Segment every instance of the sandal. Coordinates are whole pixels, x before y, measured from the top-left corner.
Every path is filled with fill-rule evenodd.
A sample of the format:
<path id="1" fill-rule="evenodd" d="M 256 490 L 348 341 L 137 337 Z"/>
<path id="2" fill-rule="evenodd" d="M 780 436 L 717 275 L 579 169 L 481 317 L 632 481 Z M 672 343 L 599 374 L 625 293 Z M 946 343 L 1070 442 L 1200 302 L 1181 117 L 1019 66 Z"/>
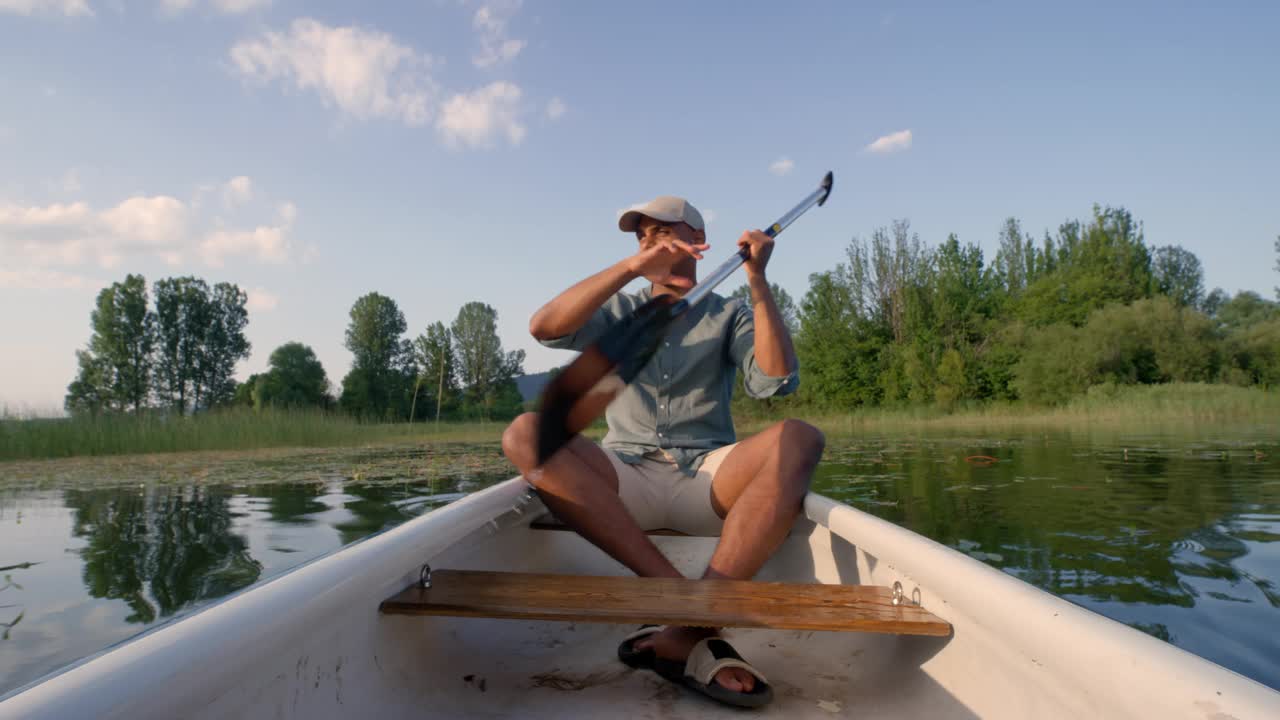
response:
<path id="1" fill-rule="evenodd" d="M 653 625 L 649 624 L 641 626 L 623 639 L 618 648 L 618 657 L 624 664 L 637 669 L 654 669 L 655 656 L 652 647 L 637 651 L 634 647 L 635 641 L 654 635 L 666 629 L 665 625 Z"/>
<path id="2" fill-rule="evenodd" d="M 673 682 L 684 685 L 722 703 L 733 706 L 750 708 L 761 707 L 772 701 L 773 691 L 762 673 L 745 661 L 727 641 L 720 637 L 712 636 L 702 640 L 693 648 L 685 663 L 655 657 L 651 662 L 656 673 Z M 750 692 L 730 691 L 715 681 L 717 671 L 730 667 L 743 668 L 757 679 Z"/>

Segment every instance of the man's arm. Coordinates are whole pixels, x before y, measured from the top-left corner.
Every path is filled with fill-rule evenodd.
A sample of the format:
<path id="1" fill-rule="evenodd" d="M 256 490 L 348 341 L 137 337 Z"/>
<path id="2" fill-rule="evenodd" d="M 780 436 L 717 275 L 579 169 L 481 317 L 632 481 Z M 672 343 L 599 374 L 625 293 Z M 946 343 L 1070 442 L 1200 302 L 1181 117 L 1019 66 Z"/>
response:
<path id="1" fill-rule="evenodd" d="M 655 282 L 662 282 L 687 288 L 693 285 L 691 279 L 670 275 L 671 268 L 681 257 L 690 256 L 701 259 L 701 253 L 711 246 L 704 243 L 691 245 L 677 239 L 667 239 L 648 244 L 635 254 L 576 284 L 539 309 L 531 318 L 529 329 L 534 338 L 542 341 L 560 338 L 576 332 L 586 325 L 596 311 L 611 297 L 636 278 L 643 276 Z"/>
<path id="2" fill-rule="evenodd" d="M 529 330 L 534 338 L 541 341 L 559 338 L 577 332 L 606 301 L 638 276 L 630 267 L 631 259 L 627 258 L 577 283 L 557 296 L 538 310 L 530 319 Z"/>
<path id="3" fill-rule="evenodd" d="M 755 330 L 754 345 L 756 365 L 767 375 L 781 378 L 797 369 L 798 362 L 790 334 L 783 320 L 763 271 L 758 274 L 748 274 L 748 284 L 750 288 Z"/>
<path id="4" fill-rule="evenodd" d="M 745 263 L 754 319 L 754 347 L 756 364 L 765 374 L 775 377 L 785 376 L 795 371 L 798 364 L 790 334 L 783 321 L 765 275 L 765 270 L 774 245 L 774 239 L 757 230 L 744 232 L 738 242 L 739 247 L 748 247 L 751 255 Z"/>

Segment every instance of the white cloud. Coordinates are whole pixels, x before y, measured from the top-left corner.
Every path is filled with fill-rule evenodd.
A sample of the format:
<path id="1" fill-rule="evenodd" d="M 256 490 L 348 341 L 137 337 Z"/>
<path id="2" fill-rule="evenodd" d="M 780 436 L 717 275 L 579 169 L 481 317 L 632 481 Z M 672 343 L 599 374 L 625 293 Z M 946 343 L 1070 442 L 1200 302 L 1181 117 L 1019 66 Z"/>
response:
<path id="1" fill-rule="evenodd" d="M 209 4 L 218 12 L 226 15 L 243 14 L 270 6 L 272 0 L 212 0 Z M 178 15 L 196 6 L 196 0 L 160 0 L 161 10 L 170 15 Z"/>
<path id="2" fill-rule="evenodd" d="M 27 229 L 58 227 L 62 228 L 73 227 L 85 221 L 91 214 L 89 207 L 83 201 L 69 204 L 56 203 L 46 207 L 24 207 L 12 205 L 0 206 L 0 233 L 6 228 Z"/>
<path id="3" fill-rule="evenodd" d="M 199 254 L 206 264 L 213 267 L 221 267 L 228 256 L 247 256 L 264 263 L 281 264 L 289 260 L 292 248 L 291 231 L 297 215 L 295 204 L 287 202 L 278 207 L 276 224 L 270 225 L 260 225 L 250 230 L 229 230 L 220 228 L 208 233 L 200 243 Z"/>
<path id="4" fill-rule="evenodd" d="M 292 203 L 278 204 L 274 219 L 247 230 L 225 225 L 222 219 L 202 215 L 198 208 L 166 195 L 144 196 L 138 195 L 98 212 L 84 202 L 56 203 L 45 206 L 0 205 L 0 265 L 9 273 L 4 281 L 9 286 L 70 286 L 50 273 L 52 266 L 76 266 L 91 261 L 104 268 L 114 268 L 128 258 L 151 257 L 174 267 L 182 264 L 184 258 L 194 254 L 210 266 L 221 266 L 229 258 L 239 256 L 259 262 L 284 263 L 292 258 L 291 230 L 298 211 Z M 243 175 L 226 184 L 224 189 L 247 201 L 249 186 Z"/>
<path id="5" fill-rule="evenodd" d="M 123 250 L 164 247 L 180 241 L 185 223 L 185 205 L 168 196 L 145 197 L 137 196 L 126 200 L 112 208 L 96 213 L 84 202 L 66 204 L 58 203 L 43 207 L 0 206 L 0 250 L 16 251 L 19 258 L 36 267 L 52 264 L 76 265 L 91 257 L 105 268 L 114 264 Z"/>
<path id="6" fill-rule="evenodd" d="M 223 204 L 229 208 L 245 204 L 252 198 L 252 182 L 250 178 L 246 176 L 237 176 L 228 181 L 223 188 Z"/>
<path id="7" fill-rule="evenodd" d="M 168 247 L 180 243 L 185 233 L 187 218 L 187 208 L 180 200 L 167 196 L 129 198 L 110 210 L 102 212 L 98 218 L 120 245 L 142 245 L 156 247 Z"/>
<path id="8" fill-rule="evenodd" d="M 254 10 L 268 7 L 271 3 L 271 0 L 213 0 L 213 4 L 216 9 L 225 14 L 243 14 Z"/>
<path id="9" fill-rule="evenodd" d="M 565 103 L 558 97 L 553 97 L 549 102 L 546 109 L 547 118 L 555 120 L 563 116 L 567 110 Z"/>
<path id="10" fill-rule="evenodd" d="M 268 32 L 256 39 L 241 42 L 232 47 L 230 54 L 234 67 L 248 79 L 263 84 L 278 81 L 286 86 L 317 93 L 326 105 L 336 106 L 344 113 L 359 119 L 384 118 L 399 120 L 410 126 L 424 125 L 428 120 L 431 100 L 436 93 L 435 84 L 428 73 L 433 59 L 398 43 L 389 34 L 355 27 L 330 27 L 312 19 L 295 19 L 287 33 Z"/>
<path id="11" fill-rule="evenodd" d="M 34 290 L 56 290 L 79 289 L 90 287 L 99 287 L 102 283 L 83 276 L 54 270 L 28 269 L 22 270 L 8 270 L 0 267 L 0 288 Z"/>
<path id="12" fill-rule="evenodd" d="M 889 134 L 878 138 L 863 149 L 868 152 L 880 154 L 886 154 L 909 149 L 912 144 L 912 131 L 908 129 Z"/>
<path id="13" fill-rule="evenodd" d="M 263 262 L 279 264 L 287 260 L 290 247 L 290 243 L 287 236 L 287 226 L 259 226 L 251 230 L 241 230 L 237 231 L 217 230 L 210 233 L 200 244 L 200 255 L 207 265 L 214 267 L 222 267 L 227 256 L 241 255 L 252 256 Z"/>
<path id="14" fill-rule="evenodd" d="M 785 176 L 793 170 L 794 166 L 794 162 L 790 159 L 786 157 L 782 157 L 770 164 L 769 171 L 774 174 L 780 176 Z"/>
<path id="15" fill-rule="evenodd" d="M 247 290 L 247 297 L 246 308 L 251 311 L 268 311 L 273 310 L 279 305 L 279 297 L 276 295 L 260 287 L 255 287 Z"/>
<path id="16" fill-rule="evenodd" d="M 66 17 L 74 17 L 93 16 L 94 12 L 89 6 L 86 0 L 0 0 L 0 12 L 7 12 L 25 16 L 40 15 L 60 15 Z"/>
<path id="17" fill-rule="evenodd" d="M 523 92 L 518 86 L 505 82 L 496 82 L 471 92 L 456 94 L 443 104 L 436 127 L 450 145 L 461 145 L 473 147 L 491 147 L 495 136 L 504 135 L 511 145 L 519 145 L 527 132 L 519 120 L 519 101 Z"/>
<path id="18" fill-rule="evenodd" d="M 488 2 L 478 9 L 473 19 L 473 26 L 479 36 L 481 49 L 473 58 L 473 63 L 480 68 L 485 68 L 513 60 L 526 45 L 525 41 L 508 37 L 507 25 L 512 16 L 521 8 L 522 0 L 508 0 L 501 2 Z"/>

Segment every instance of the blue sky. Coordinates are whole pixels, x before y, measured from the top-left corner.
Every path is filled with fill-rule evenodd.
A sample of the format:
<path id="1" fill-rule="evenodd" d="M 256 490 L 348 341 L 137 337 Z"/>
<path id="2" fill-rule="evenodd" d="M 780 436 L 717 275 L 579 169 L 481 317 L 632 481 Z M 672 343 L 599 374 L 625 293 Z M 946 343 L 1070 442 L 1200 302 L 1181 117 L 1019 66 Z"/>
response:
<path id="1" fill-rule="evenodd" d="M 632 242 L 615 227 L 617 210 L 660 194 L 684 194 L 710 217 L 710 263 L 719 264 L 744 228 L 764 226 L 810 190 L 829 168 L 838 180 L 832 200 L 781 236 L 769 274 L 799 299 L 810 274 L 838 263 L 850 238 L 902 217 L 931 245 L 953 232 L 993 253 L 1002 219 L 1014 215 L 1037 235 L 1100 204 L 1124 205 L 1144 222 L 1149 245 L 1180 244 L 1202 258 L 1208 286 L 1273 294 L 1274 237 L 1280 232 L 1280 83 L 1279 6 L 1272 3 L 664 3 L 425 2 L 388 4 L 275 0 L 0 0 L 0 403 L 13 411 L 58 412 L 98 289 L 134 271 L 154 279 L 185 274 L 235 282 L 251 292 L 250 357 L 239 375 L 262 370 L 272 348 L 293 339 L 313 346 L 336 385 L 350 365 L 341 341 L 352 301 L 374 289 L 397 300 L 414 334 L 474 299 L 495 306 L 505 347 L 526 349 L 529 372 L 564 363 L 568 355 L 538 347 L 526 334 L 529 314 L 558 291 L 632 252 Z"/>

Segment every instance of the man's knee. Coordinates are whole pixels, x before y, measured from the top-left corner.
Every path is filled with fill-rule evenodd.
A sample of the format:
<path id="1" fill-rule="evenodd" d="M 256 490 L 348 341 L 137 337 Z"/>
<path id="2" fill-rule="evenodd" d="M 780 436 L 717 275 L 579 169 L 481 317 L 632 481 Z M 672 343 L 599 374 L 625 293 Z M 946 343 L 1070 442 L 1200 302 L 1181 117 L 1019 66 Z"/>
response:
<path id="1" fill-rule="evenodd" d="M 503 433 L 501 443 L 504 454 L 522 473 L 527 473 L 534 467 L 536 460 L 537 414 L 529 411 L 519 416 L 512 421 Z"/>
<path id="2" fill-rule="evenodd" d="M 801 420 L 788 418 L 779 423 L 779 446 L 782 451 L 788 453 L 794 453 L 815 462 L 820 459 L 825 447 L 825 436 L 819 429 Z"/>

